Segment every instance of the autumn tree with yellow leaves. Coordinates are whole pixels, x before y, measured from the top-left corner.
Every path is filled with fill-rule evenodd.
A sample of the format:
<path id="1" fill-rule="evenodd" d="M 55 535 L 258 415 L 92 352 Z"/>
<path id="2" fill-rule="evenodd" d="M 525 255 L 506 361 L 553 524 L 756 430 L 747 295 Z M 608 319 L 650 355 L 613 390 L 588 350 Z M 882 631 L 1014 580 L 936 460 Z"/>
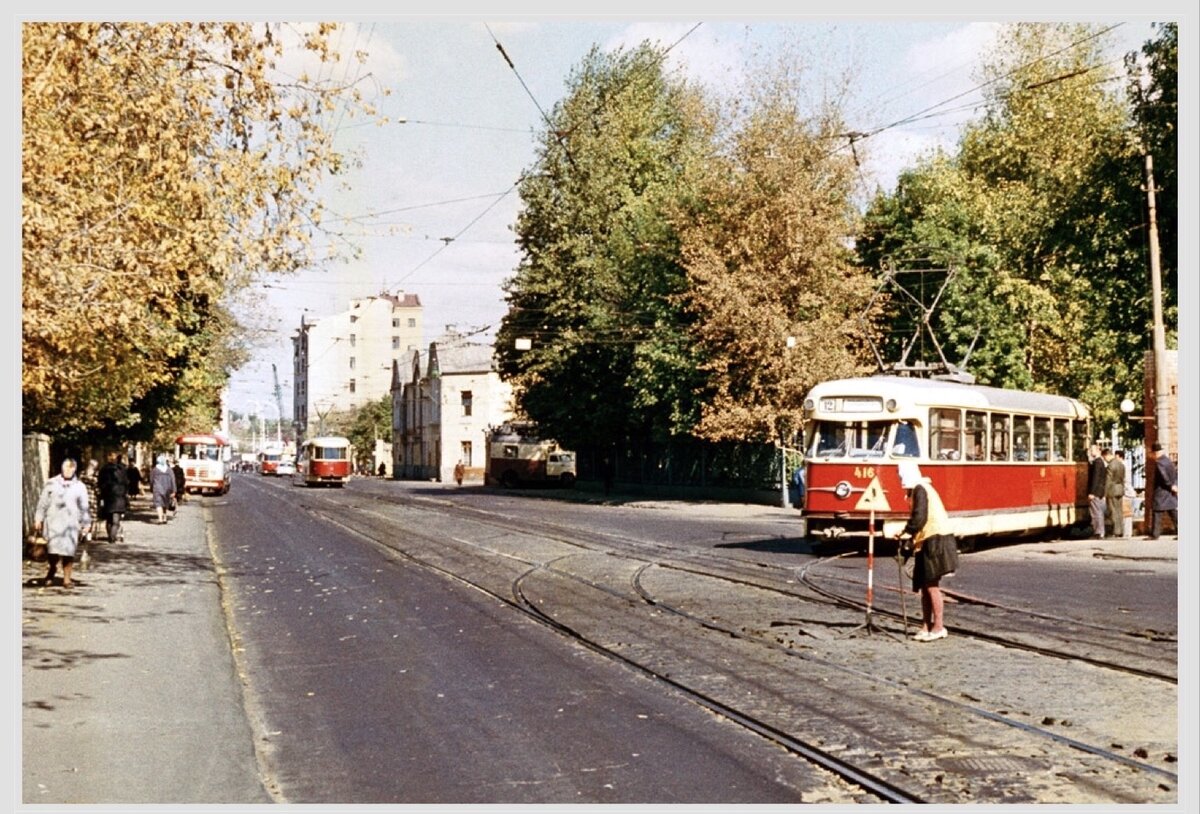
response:
<path id="1" fill-rule="evenodd" d="M 333 24 L 53 22 L 22 26 L 22 383 L 24 428 L 67 438 L 149 438 L 166 423 L 216 420 L 219 394 L 232 370 L 246 357 L 245 339 L 230 306 L 263 273 L 284 273 L 331 258 L 315 249 L 321 226 L 320 186 L 344 169 L 351 158 L 335 148 L 331 123 L 349 115 L 373 113 L 357 82 L 323 79 L 340 57 L 330 47 Z M 296 66 L 306 59 L 317 67 L 312 77 Z"/>

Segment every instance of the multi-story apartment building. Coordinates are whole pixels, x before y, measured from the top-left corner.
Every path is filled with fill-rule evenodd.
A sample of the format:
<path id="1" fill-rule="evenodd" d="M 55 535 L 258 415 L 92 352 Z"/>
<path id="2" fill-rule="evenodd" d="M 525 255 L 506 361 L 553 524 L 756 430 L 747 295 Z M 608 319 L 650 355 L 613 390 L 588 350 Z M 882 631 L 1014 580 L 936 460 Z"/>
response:
<path id="1" fill-rule="evenodd" d="M 463 462 L 466 480 L 482 480 L 486 455 L 485 434 L 488 428 L 513 419 L 512 386 L 501 380 L 494 368 L 492 345 L 467 342 L 461 335 L 452 334 L 430 344 L 424 367 L 419 352 L 412 353 L 409 365 L 395 364 L 392 387 L 393 407 L 393 474 L 399 478 L 451 481 L 456 463 Z"/>
<path id="2" fill-rule="evenodd" d="M 293 395 L 293 414 L 298 436 L 307 437 L 318 431 L 322 417 L 380 399 L 389 393 L 392 383 L 392 370 L 396 361 L 408 358 L 421 347 L 423 331 L 422 307 L 417 295 L 400 293 L 384 294 L 351 300 L 346 311 L 315 320 L 302 315 L 300 327 L 293 339 L 294 386 Z"/>

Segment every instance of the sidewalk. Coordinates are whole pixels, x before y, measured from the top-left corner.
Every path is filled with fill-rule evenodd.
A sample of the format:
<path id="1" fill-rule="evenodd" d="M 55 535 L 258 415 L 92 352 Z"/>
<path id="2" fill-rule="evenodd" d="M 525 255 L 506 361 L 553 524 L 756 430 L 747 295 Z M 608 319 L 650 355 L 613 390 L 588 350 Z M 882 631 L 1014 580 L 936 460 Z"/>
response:
<path id="1" fill-rule="evenodd" d="M 259 778 L 252 738 L 232 655 L 201 507 L 197 501 L 185 503 L 171 523 L 157 526 L 147 498 L 140 498 L 124 522 L 125 543 L 93 542 L 89 569 L 75 571 L 73 591 L 61 588 L 61 573 L 50 587 L 41 585 L 46 563 L 22 563 L 22 738 L 20 802 L 25 804 L 104 803 L 271 803 Z"/>

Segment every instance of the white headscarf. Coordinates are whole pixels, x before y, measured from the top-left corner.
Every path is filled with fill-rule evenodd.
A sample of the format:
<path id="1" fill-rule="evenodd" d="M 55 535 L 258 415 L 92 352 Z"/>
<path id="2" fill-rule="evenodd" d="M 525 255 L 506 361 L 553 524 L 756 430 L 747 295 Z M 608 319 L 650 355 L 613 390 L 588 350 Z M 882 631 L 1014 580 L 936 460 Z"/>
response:
<path id="1" fill-rule="evenodd" d="M 918 465 L 915 461 L 907 460 L 901 461 L 898 465 L 898 471 L 902 487 L 907 490 L 913 488 L 923 481 L 923 477 Z"/>

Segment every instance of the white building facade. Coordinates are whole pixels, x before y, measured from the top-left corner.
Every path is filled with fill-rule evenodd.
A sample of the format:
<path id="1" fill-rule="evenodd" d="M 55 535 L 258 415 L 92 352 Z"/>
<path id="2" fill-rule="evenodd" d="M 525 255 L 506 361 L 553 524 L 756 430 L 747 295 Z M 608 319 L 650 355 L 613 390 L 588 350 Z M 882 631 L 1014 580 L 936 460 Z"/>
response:
<path id="1" fill-rule="evenodd" d="M 298 436 L 307 437 L 320 432 L 321 419 L 330 414 L 351 409 L 386 396 L 391 388 L 393 367 L 397 360 L 406 359 L 421 347 L 423 332 L 423 309 L 416 294 L 394 294 L 384 294 L 351 300 L 347 311 L 314 320 L 303 317 L 293 341 L 293 414 Z"/>
<path id="2" fill-rule="evenodd" d="M 393 409 L 393 470 L 396 478 L 453 481 L 456 464 L 464 465 L 464 480 L 483 482 L 486 450 L 485 435 L 488 428 L 511 420 L 513 416 L 512 386 L 501 380 L 494 368 L 493 346 L 467 342 L 461 336 L 451 335 L 431 343 L 423 367 L 420 352 L 413 353 L 409 365 L 395 364 L 392 387 Z"/>

